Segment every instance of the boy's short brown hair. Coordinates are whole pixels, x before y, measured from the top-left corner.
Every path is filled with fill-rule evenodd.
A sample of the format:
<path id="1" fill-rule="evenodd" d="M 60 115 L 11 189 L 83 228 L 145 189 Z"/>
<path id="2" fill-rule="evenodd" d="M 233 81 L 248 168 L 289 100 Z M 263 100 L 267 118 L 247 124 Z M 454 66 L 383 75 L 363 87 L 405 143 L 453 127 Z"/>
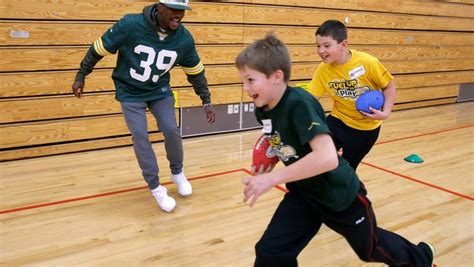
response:
<path id="1" fill-rule="evenodd" d="M 330 37 L 335 40 L 339 43 L 347 39 L 348 38 L 347 29 L 345 25 L 341 22 L 337 20 L 328 20 L 319 26 L 315 34 L 315 35 L 319 35 L 325 37 Z"/>
<path id="2" fill-rule="evenodd" d="M 265 74 L 267 78 L 276 71 L 281 69 L 284 74 L 284 79 L 287 84 L 289 82 L 291 71 L 291 61 L 288 50 L 285 44 L 274 35 L 272 31 L 263 38 L 255 41 L 240 53 L 236 59 L 235 64 L 238 69 L 242 69 L 246 66 L 250 68 Z"/>

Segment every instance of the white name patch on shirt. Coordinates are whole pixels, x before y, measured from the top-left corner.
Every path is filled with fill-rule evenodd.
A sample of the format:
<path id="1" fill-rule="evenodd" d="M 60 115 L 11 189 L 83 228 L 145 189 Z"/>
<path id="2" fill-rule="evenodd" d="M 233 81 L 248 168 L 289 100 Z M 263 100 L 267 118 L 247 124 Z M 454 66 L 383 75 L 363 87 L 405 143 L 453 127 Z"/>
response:
<path id="1" fill-rule="evenodd" d="M 263 125 L 262 132 L 265 133 L 271 133 L 272 131 L 272 124 L 270 119 L 264 119 L 266 120 L 262 120 Z"/>
<path id="2" fill-rule="evenodd" d="M 351 79 L 354 79 L 364 74 L 365 72 L 365 70 L 363 66 L 359 66 L 349 71 L 349 75 Z"/>

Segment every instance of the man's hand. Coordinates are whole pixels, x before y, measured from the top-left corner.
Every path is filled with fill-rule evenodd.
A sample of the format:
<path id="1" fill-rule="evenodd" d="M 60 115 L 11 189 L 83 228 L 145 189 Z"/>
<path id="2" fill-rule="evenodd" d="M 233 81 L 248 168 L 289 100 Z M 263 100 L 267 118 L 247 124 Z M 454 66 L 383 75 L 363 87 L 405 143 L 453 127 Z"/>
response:
<path id="1" fill-rule="evenodd" d="M 207 118 L 207 122 L 210 124 L 214 123 L 215 121 L 215 113 L 214 113 L 212 105 L 205 105 L 204 108 L 204 110 L 206 114 Z"/>
<path id="2" fill-rule="evenodd" d="M 72 90 L 74 94 L 77 98 L 81 98 L 81 96 L 82 96 L 85 83 L 82 81 L 75 81 L 72 86 Z"/>

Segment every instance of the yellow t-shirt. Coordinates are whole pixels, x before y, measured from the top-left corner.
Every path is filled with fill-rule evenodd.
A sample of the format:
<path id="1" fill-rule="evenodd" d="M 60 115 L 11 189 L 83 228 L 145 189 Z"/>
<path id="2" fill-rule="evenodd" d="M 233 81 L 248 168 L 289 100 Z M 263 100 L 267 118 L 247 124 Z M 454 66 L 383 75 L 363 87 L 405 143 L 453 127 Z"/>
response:
<path id="1" fill-rule="evenodd" d="M 355 107 L 355 102 L 359 95 L 369 90 L 381 90 L 386 87 L 393 77 L 380 62 L 378 59 L 366 53 L 351 49 L 352 56 L 350 60 L 344 64 L 340 65 L 322 63 L 318 66 L 313 75 L 312 80 L 309 86 L 309 91 L 318 98 L 328 93 L 334 101 L 331 115 L 341 120 L 348 126 L 360 130 L 372 130 L 380 126 L 383 121 L 377 120 L 373 120 L 362 115 Z"/>

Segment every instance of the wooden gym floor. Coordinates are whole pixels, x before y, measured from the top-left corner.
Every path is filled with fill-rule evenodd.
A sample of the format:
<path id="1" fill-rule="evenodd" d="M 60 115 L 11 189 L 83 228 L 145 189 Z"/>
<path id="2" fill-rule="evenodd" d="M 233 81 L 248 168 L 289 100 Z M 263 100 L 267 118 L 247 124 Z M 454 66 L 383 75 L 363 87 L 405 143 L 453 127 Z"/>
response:
<path id="1" fill-rule="evenodd" d="M 252 266 L 254 255 L 253 246 L 264 230 L 284 192 L 276 188 L 263 195 L 252 209 L 242 203 L 242 178 L 248 175 L 252 146 L 260 133 L 256 130 L 243 132 L 184 139 L 185 172 L 192 181 L 195 194 L 186 198 L 178 196 L 175 185 L 169 183 L 169 172 L 162 142 L 154 145 L 160 164 L 162 183 L 169 184 L 168 189 L 177 202 L 176 210 L 170 214 L 162 212 L 145 186 L 131 147 L 127 147 L 0 163 L 0 266 L 7 266 L 223 266 Z M 436 262 L 440 266 L 474 266 L 474 102 L 393 112 L 384 125 L 377 143 L 358 169 L 358 173 L 368 189 L 380 226 L 399 233 L 415 243 L 426 241 L 433 243 L 437 250 Z M 342 238 L 324 226 L 299 257 L 300 266 L 383 266 L 361 262 Z M 402 158 L 414 153 L 425 159 L 423 164 L 406 163 Z"/>

